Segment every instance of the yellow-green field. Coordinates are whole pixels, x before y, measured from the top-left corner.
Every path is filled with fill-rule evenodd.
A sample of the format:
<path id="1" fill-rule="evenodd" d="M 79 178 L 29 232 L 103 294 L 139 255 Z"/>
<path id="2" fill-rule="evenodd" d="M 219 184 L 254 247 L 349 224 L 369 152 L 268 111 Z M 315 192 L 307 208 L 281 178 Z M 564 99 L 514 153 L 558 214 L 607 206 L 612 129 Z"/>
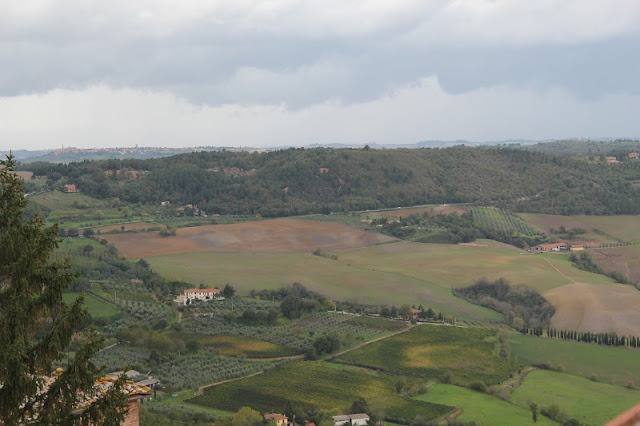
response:
<path id="1" fill-rule="evenodd" d="M 264 341 L 258 340 L 243 336 L 225 336 L 204 336 L 198 339 L 202 345 L 209 346 L 215 350 L 217 354 L 227 356 L 236 356 L 242 354 L 250 358 L 266 358 L 296 355 L 295 351 L 291 349 Z"/>
<path id="2" fill-rule="evenodd" d="M 468 384 L 478 380 L 488 385 L 493 385 L 504 381 L 515 371 L 522 367 L 521 363 L 503 358 L 493 354 L 495 344 L 490 341 L 497 335 L 497 330 L 475 327 L 462 328 L 432 325 L 420 325 L 408 331 L 359 348 L 335 358 L 334 362 L 355 365 L 407 376 L 428 379 L 439 379 L 448 374 L 454 382 Z"/>

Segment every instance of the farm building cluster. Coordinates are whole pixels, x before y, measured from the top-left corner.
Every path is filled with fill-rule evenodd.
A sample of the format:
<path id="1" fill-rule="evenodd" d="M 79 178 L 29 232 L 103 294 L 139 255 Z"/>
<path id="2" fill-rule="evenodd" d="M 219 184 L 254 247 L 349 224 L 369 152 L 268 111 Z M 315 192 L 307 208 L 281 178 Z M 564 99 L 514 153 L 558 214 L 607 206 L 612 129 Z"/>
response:
<path id="1" fill-rule="evenodd" d="M 568 243 L 564 243 L 556 243 L 542 244 L 531 248 L 530 251 L 537 252 L 552 252 L 569 251 L 567 250 L 576 251 L 580 251 L 584 250 L 584 245 L 569 245 Z"/>

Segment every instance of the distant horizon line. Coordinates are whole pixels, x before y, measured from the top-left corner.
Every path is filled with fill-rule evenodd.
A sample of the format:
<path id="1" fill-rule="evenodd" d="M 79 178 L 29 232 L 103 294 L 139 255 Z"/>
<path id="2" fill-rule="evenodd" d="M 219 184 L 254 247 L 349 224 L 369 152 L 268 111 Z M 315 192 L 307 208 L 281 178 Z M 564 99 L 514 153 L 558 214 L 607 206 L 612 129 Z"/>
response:
<path id="1" fill-rule="evenodd" d="M 396 144 L 388 143 L 381 144 L 373 142 L 348 143 L 344 142 L 316 142 L 307 144 L 293 145 L 257 146 L 245 145 L 208 145 L 186 146 L 158 146 L 134 144 L 133 146 L 99 147 L 87 147 L 65 146 L 35 149 L 25 148 L 18 148 L 0 149 L 0 153 L 19 152 L 39 152 L 90 151 L 137 150 L 180 150 L 193 151 L 204 148 L 209 149 L 258 150 L 274 150 L 292 148 L 321 147 L 363 147 L 367 146 L 374 147 L 398 147 L 439 145 L 460 144 L 469 144 L 478 145 L 487 144 L 491 145 L 507 143 L 523 143 L 527 144 L 546 143 L 562 141 L 603 142 L 621 141 L 625 140 L 634 141 L 640 141 L 640 138 L 632 137 L 602 137 L 596 138 L 574 137 L 566 138 L 528 139 L 478 140 L 457 139 L 453 140 L 425 140 L 412 143 L 400 143 Z"/>

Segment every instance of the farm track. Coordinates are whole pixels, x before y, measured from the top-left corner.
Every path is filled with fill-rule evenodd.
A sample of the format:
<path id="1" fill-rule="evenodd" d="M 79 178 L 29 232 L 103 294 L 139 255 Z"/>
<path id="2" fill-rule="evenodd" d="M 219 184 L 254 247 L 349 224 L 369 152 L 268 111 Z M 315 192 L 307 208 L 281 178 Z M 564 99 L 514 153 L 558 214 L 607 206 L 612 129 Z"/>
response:
<path id="1" fill-rule="evenodd" d="M 259 371 L 249 375 L 221 381 L 206 385 L 200 387 L 198 391 L 199 394 L 202 394 L 206 388 L 217 386 L 222 384 L 248 378 L 264 373 L 264 371 Z"/>
<path id="2" fill-rule="evenodd" d="M 377 338 L 370 341 L 364 342 L 351 348 L 346 349 L 342 351 L 331 355 L 324 359 L 327 361 L 344 354 L 349 352 L 360 348 L 366 345 L 397 335 L 405 332 L 409 330 L 415 326 L 409 326 L 401 330 L 388 335 Z"/>
<path id="3" fill-rule="evenodd" d="M 576 283 L 578 282 L 571 278 L 570 278 L 559 270 L 556 266 L 551 263 L 547 258 L 544 258 L 545 261 L 554 269 L 561 275 L 572 283 Z"/>
<path id="4" fill-rule="evenodd" d="M 303 359 L 304 355 L 302 354 L 300 355 L 295 355 L 278 357 L 268 358 L 246 358 L 246 360 L 253 361 L 273 361 L 288 360 Z"/>
<path id="5" fill-rule="evenodd" d="M 450 414 L 449 414 L 442 418 L 439 422 L 444 422 L 455 421 L 458 417 L 464 413 L 464 410 L 460 408 L 456 408 L 456 410 Z"/>

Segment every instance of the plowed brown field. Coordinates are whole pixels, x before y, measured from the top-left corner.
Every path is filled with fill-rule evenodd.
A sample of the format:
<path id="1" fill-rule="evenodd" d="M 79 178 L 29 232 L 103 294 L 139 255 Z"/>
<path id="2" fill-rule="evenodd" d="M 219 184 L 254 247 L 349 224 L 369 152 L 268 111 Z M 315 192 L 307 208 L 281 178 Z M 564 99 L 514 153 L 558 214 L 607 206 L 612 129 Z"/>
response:
<path id="1" fill-rule="evenodd" d="M 615 332 L 626 335 L 640 335 L 640 291 L 629 285 L 613 284 L 596 284 L 574 283 L 558 287 L 547 291 L 544 295 L 556 308 L 556 313 L 553 317 L 551 323 L 552 327 L 565 330 L 600 332 Z"/>
<path id="2" fill-rule="evenodd" d="M 121 255 L 128 257 L 146 257 L 191 252 L 310 252 L 318 248 L 325 250 L 334 250 L 365 247 L 396 240 L 394 238 L 377 233 L 359 230 L 343 225 L 322 222 L 288 219 L 278 219 L 255 222 L 221 225 L 211 225 L 178 229 L 175 237 L 161 237 L 158 232 L 107 235 L 101 236 L 117 247 Z"/>
<path id="3" fill-rule="evenodd" d="M 630 282 L 640 282 L 640 246 L 625 247 L 602 249 L 594 249 L 589 251 L 596 263 L 606 271 L 616 271 L 622 273 Z"/>

